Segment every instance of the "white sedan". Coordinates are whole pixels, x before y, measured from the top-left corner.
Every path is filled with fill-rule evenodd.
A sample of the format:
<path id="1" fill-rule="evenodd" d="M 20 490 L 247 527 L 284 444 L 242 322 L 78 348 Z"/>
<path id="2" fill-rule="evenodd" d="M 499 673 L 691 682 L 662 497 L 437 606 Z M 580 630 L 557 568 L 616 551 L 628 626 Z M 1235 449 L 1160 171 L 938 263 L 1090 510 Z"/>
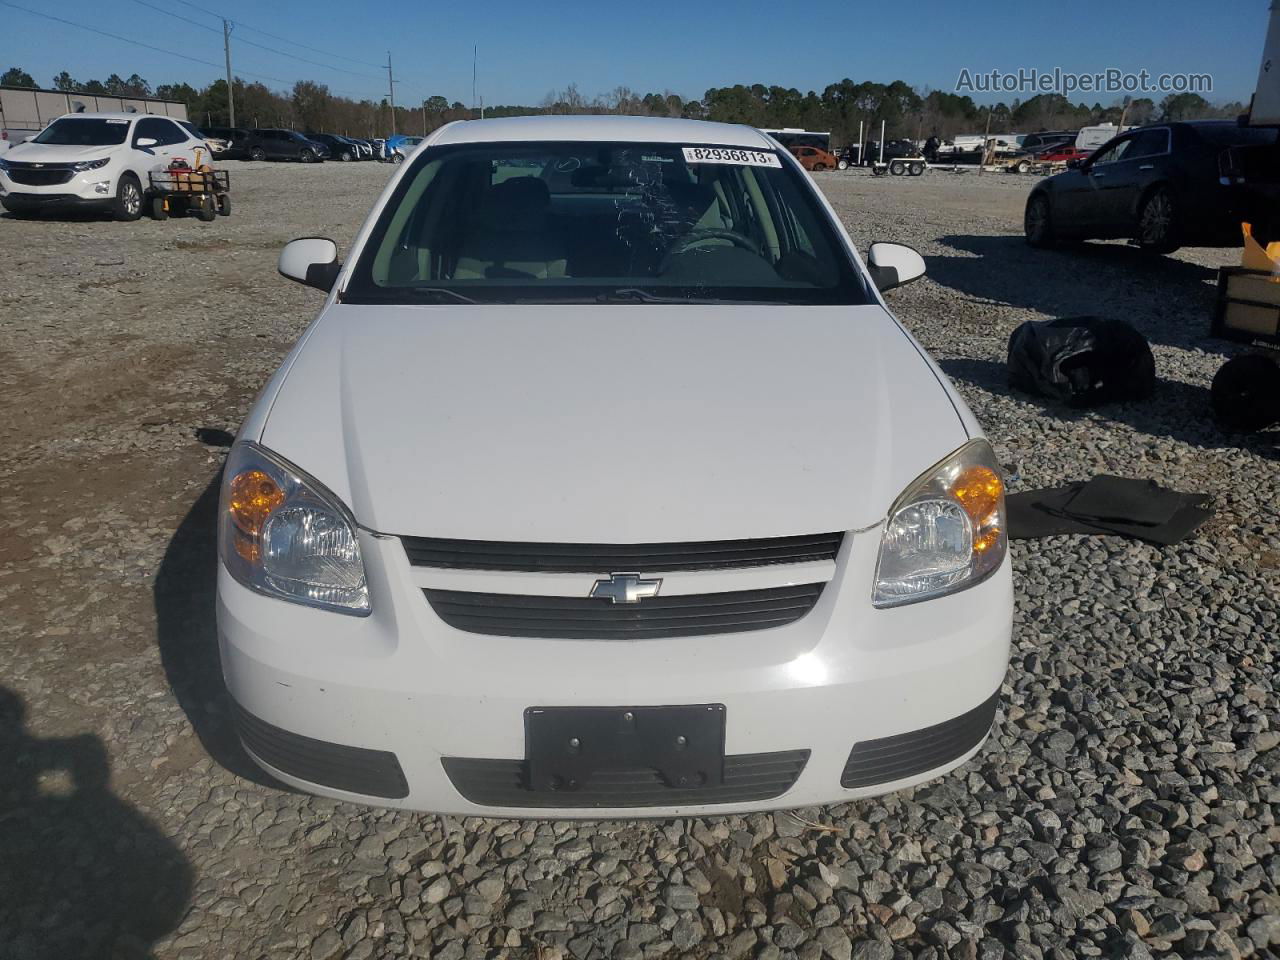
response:
<path id="1" fill-rule="evenodd" d="M 841 802 L 917 784 L 964 763 L 988 736 L 1008 661 L 1013 602 L 1000 467 L 973 417 L 939 370 L 886 307 L 880 292 L 922 275 L 923 259 L 905 246 L 874 244 L 864 265 L 830 207 L 794 159 L 768 136 L 747 127 L 668 119 L 545 116 L 454 123 L 437 130 L 392 179 L 342 263 L 331 240 L 297 239 L 281 253 L 280 272 L 328 293 L 323 309 L 261 394 L 228 457 L 220 507 L 217 617 L 224 673 L 247 752 L 278 779 L 308 791 L 366 803 L 462 814 L 509 816 L 676 816 Z"/>

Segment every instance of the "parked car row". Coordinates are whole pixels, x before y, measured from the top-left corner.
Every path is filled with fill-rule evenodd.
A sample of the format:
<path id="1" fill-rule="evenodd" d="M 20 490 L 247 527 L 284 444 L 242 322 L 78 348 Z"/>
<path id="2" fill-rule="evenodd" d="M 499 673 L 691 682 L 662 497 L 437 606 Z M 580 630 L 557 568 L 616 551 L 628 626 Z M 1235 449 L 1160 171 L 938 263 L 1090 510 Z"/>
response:
<path id="1" fill-rule="evenodd" d="M 316 162 L 328 159 L 347 161 L 384 159 L 376 141 L 322 133 L 306 133 L 278 128 L 203 127 L 200 132 L 209 144 L 215 159 L 224 160 L 234 159 L 259 161 L 270 160 L 293 160 L 303 162 Z"/>

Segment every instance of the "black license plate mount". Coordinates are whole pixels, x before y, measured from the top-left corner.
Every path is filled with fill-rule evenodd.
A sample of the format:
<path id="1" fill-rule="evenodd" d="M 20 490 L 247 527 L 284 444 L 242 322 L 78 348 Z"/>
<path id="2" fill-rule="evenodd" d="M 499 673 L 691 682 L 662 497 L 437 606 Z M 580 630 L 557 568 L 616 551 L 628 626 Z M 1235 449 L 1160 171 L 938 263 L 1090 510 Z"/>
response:
<path id="1" fill-rule="evenodd" d="M 525 710 L 526 750 L 530 789 L 538 792 L 583 790 L 597 771 L 653 769 L 671 789 L 691 789 L 719 786 L 723 783 L 725 708 L 723 704 L 627 707 L 532 707 Z"/>

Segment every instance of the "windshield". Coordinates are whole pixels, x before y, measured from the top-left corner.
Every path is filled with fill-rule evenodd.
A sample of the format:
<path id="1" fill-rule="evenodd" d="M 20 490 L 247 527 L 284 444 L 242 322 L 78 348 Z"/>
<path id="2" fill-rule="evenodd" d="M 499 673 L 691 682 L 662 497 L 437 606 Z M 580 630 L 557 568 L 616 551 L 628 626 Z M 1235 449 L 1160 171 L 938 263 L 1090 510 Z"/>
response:
<path id="1" fill-rule="evenodd" d="M 63 118 L 55 121 L 38 135 L 33 142 L 43 144 L 77 146 L 103 146 L 120 144 L 124 142 L 130 126 L 130 121 L 123 119 Z"/>
<path id="2" fill-rule="evenodd" d="M 378 220 L 343 296 L 350 302 L 578 302 L 594 300 L 681 302 L 868 303 L 869 294 L 806 176 L 771 151 L 657 143 L 499 142 L 434 148 L 416 158 Z"/>

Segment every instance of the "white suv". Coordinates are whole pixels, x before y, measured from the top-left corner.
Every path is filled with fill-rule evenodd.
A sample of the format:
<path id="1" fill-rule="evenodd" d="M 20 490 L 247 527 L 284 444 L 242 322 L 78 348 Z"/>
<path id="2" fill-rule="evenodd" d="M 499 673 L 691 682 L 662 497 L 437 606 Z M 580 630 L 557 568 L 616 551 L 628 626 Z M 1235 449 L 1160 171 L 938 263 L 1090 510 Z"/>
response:
<path id="1" fill-rule="evenodd" d="M 346 799 L 469 815 L 680 816 L 843 801 L 916 784 L 963 763 L 989 734 L 1007 666 L 1013 609 L 1000 468 L 977 423 L 943 375 L 887 308 L 880 293 L 923 274 L 923 258 L 905 246 L 873 244 L 866 267 L 814 182 L 778 143 L 748 127 L 672 119 L 552 116 L 469 121 L 440 128 L 402 164 L 341 264 L 332 240 L 297 239 L 280 256 L 282 274 L 327 291 L 329 299 L 244 421 L 223 473 L 217 613 L 223 670 L 245 748 L 286 784 Z"/>
<path id="2" fill-rule="evenodd" d="M 209 149 L 193 127 L 165 117 L 127 113 L 78 113 L 60 117 L 32 139 L 12 146 L 0 159 L 0 205 L 19 218 L 52 209 L 96 209 L 111 212 L 118 220 L 135 220 L 143 213 L 151 172 L 162 170 L 179 157 L 192 166 L 209 160 Z"/>

